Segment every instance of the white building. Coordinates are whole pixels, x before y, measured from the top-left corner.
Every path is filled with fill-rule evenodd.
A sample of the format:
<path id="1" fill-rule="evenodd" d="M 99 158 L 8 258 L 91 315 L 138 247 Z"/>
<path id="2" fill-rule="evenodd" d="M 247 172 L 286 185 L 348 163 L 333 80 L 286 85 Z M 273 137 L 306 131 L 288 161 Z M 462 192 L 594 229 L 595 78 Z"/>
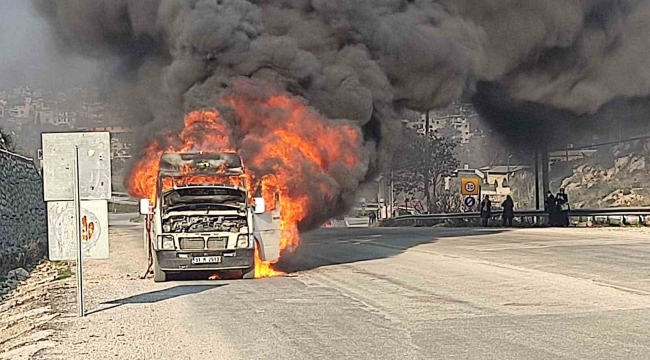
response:
<path id="1" fill-rule="evenodd" d="M 30 115 L 30 106 L 26 105 L 19 105 L 13 107 L 9 109 L 9 116 L 16 119 L 16 121 L 20 121 L 24 119 L 29 119 Z"/>
<path id="2" fill-rule="evenodd" d="M 478 169 L 471 169 L 467 168 L 455 170 L 455 176 L 460 180 L 462 178 L 478 178 L 481 185 L 481 196 L 488 195 L 494 203 L 499 203 L 505 200 L 506 196 L 512 195 L 513 190 L 508 182 L 516 176 L 521 176 L 530 167 L 519 165 L 499 165 L 497 166 L 485 167 Z"/>
<path id="3" fill-rule="evenodd" d="M 73 127 L 77 124 L 78 113 L 74 111 L 58 111 L 58 116 L 55 116 L 55 117 L 52 124 L 56 126 L 66 126 Z"/>
<path id="4" fill-rule="evenodd" d="M 452 138 L 460 141 L 461 145 L 469 142 L 473 135 L 470 123 L 470 120 L 478 116 L 471 105 L 472 104 L 456 103 L 446 109 L 435 111 L 431 111 L 429 114 L 430 119 L 429 124 L 429 133 L 444 136 L 447 130 L 453 133 Z M 426 120 L 426 113 L 422 113 L 417 120 L 405 120 L 407 127 L 415 130 L 421 134 L 425 134 Z"/>

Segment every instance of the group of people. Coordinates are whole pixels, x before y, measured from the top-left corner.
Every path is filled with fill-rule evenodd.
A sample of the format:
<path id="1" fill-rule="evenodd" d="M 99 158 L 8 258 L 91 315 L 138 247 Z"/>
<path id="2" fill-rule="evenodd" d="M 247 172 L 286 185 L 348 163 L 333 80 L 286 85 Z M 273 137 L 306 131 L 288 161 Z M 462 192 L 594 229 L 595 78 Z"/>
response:
<path id="1" fill-rule="evenodd" d="M 568 196 L 562 187 L 555 196 L 548 190 L 545 202 L 545 210 L 548 215 L 548 225 L 555 226 L 565 227 L 569 225 L 569 211 L 570 209 Z M 501 205 L 503 210 L 502 225 L 512 227 L 514 216 L 514 203 L 512 198 L 508 195 Z M 480 210 L 481 224 L 484 228 L 488 226 L 488 221 L 491 216 L 492 202 L 486 194 L 480 205 Z"/>
<path id="2" fill-rule="evenodd" d="M 546 195 L 545 206 L 545 210 L 548 215 L 548 224 L 551 226 L 556 226 L 565 227 L 569 225 L 569 218 L 568 214 L 570 209 L 568 196 L 563 188 L 560 188 L 559 192 L 554 196 L 549 190 Z"/>
<path id="3" fill-rule="evenodd" d="M 502 222 L 502 226 L 512 227 L 514 216 L 514 202 L 511 196 L 509 194 L 501 205 L 503 209 Z M 481 223 L 483 227 L 488 227 L 488 221 L 491 216 L 491 210 L 492 204 L 490 199 L 488 195 L 486 195 L 480 205 L 480 209 Z"/>

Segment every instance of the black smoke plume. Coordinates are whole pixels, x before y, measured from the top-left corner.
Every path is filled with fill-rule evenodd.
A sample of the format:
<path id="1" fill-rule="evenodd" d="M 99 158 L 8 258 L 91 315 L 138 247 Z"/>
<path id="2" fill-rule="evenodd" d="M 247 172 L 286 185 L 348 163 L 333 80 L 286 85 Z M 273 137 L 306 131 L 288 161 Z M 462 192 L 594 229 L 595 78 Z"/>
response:
<path id="1" fill-rule="evenodd" d="M 560 141 L 562 136 L 588 125 L 592 115 L 609 122 L 609 115 L 625 112 L 629 100 L 644 105 L 650 92 L 650 1 L 633 0 L 289 0 L 33 0 L 37 9 L 51 25 L 60 47 L 114 62 L 124 78 L 132 79 L 134 97 L 147 106 L 136 115 L 148 134 L 182 124 L 182 116 L 191 109 L 214 106 L 214 99 L 240 77 L 262 80 L 304 98 L 325 117 L 355 122 L 364 132 L 370 152 L 367 162 L 370 174 L 380 169 L 379 159 L 389 158 L 401 109 L 424 110 L 442 107 L 469 92 L 484 117 L 515 141 L 525 141 L 542 131 L 549 140 Z"/>

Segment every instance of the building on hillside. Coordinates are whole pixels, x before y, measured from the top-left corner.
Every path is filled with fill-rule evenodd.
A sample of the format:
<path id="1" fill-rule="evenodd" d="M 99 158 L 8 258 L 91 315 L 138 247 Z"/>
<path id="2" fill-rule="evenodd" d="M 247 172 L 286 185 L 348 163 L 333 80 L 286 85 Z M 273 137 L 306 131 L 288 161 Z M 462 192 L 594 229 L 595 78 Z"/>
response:
<path id="1" fill-rule="evenodd" d="M 78 112 L 74 111 L 71 109 L 63 109 L 58 111 L 58 116 L 55 116 L 54 121 L 51 125 L 62 127 L 68 127 L 73 128 L 76 126 L 78 117 Z"/>
<path id="2" fill-rule="evenodd" d="M 24 120 L 25 119 L 29 119 L 30 115 L 30 108 L 29 104 L 17 104 L 15 105 L 10 107 L 9 110 L 9 116 L 14 119 L 16 120 L 13 121 L 19 122 Z"/>
<path id="3" fill-rule="evenodd" d="M 468 143 L 474 134 L 471 128 L 471 121 L 479 117 L 471 104 L 463 103 L 455 103 L 444 109 L 429 112 L 430 121 L 429 122 L 429 133 L 444 136 L 449 132 L 452 138 L 457 140 L 462 144 Z M 425 134 L 426 120 L 426 113 L 422 113 L 416 120 L 404 120 L 407 127 L 415 130 L 421 134 Z"/>
<path id="4" fill-rule="evenodd" d="M 132 128 L 123 126 L 105 126 L 103 127 L 81 127 L 80 126 L 79 131 L 93 132 L 108 132 L 112 134 L 129 134 L 133 133 L 133 132 Z"/>

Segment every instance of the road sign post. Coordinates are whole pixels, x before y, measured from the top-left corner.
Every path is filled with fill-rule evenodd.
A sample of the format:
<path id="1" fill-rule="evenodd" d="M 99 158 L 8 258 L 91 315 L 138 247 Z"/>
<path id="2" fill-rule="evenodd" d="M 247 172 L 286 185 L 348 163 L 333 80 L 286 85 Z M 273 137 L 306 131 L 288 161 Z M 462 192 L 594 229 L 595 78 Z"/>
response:
<path id="1" fill-rule="evenodd" d="M 79 316 L 85 317 L 83 287 L 83 249 L 82 234 L 81 211 L 81 206 L 79 180 L 79 150 L 78 146 L 74 146 L 73 167 L 73 186 L 74 216 L 76 240 L 77 244 L 77 272 L 76 276 L 77 284 L 77 301 Z"/>
<path id="2" fill-rule="evenodd" d="M 83 276 L 83 263 L 85 259 L 107 259 L 109 250 L 108 241 L 108 217 L 107 200 L 111 198 L 110 151 L 110 134 L 106 132 L 100 133 L 67 133 L 43 134 L 43 167 L 44 199 L 47 203 L 49 260 L 77 260 L 77 297 L 79 317 L 85 316 Z"/>

